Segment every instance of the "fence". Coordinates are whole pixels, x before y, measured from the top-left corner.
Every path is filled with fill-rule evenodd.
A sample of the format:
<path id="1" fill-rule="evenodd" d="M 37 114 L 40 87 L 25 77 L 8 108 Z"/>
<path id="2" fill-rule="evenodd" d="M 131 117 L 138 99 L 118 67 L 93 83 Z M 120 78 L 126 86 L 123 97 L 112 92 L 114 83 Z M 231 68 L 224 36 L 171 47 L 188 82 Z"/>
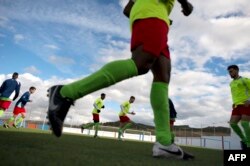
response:
<path id="1" fill-rule="evenodd" d="M 181 145 L 193 146 L 209 148 L 220 149 L 239 149 L 240 145 L 234 142 L 239 142 L 239 139 L 235 138 L 237 137 L 231 138 L 227 136 L 211 136 L 207 137 L 201 136 L 203 137 L 176 137 L 175 139 L 175 143 Z M 126 139 L 142 141 L 151 142 L 155 142 L 156 139 L 154 135 L 151 135 L 151 132 L 139 130 L 138 130 L 129 129 L 124 132 L 124 138 Z M 117 138 L 118 136 L 118 129 L 117 127 L 105 126 L 100 126 L 100 130 L 98 133 L 99 136 L 106 137 Z M 49 130 L 51 128 L 46 123 L 28 122 L 24 121 L 20 126 L 21 127 L 35 129 L 45 130 Z M 64 127 L 63 132 L 69 133 L 82 134 L 80 128 Z M 83 133 L 85 135 L 94 135 L 94 130 L 93 128 L 91 129 L 85 129 Z M 7 119 L 0 119 L 0 125 L 3 125 L 6 120 Z M 232 143 L 235 146 L 231 147 Z"/>

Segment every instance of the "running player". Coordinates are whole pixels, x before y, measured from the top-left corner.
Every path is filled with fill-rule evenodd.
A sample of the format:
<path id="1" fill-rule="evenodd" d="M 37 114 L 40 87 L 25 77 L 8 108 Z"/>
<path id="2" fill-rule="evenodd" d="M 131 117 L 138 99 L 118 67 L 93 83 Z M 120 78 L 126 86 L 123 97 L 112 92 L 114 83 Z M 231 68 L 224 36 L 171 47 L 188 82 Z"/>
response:
<path id="1" fill-rule="evenodd" d="M 119 114 L 120 124 L 120 128 L 118 130 L 118 139 L 121 140 L 121 136 L 123 136 L 124 131 L 129 128 L 131 127 L 132 123 L 130 119 L 127 115 L 128 114 L 135 115 L 135 112 L 132 111 L 132 112 L 129 111 L 130 109 L 131 104 L 134 103 L 135 99 L 134 95 L 133 97 L 132 95 L 129 100 L 125 102 L 120 105 L 121 110 Z"/>
<path id="2" fill-rule="evenodd" d="M 20 123 L 21 124 L 25 117 L 26 111 L 25 106 L 27 103 L 28 102 L 32 102 L 32 100 L 30 100 L 30 95 L 34 93 L 36 90 L 36 88 L 32 86 L 32 87 L 29 88 L 29 91 L 25 92 L 20 98 L 17 102 L 15 106 L 13 111 L 13 115 L 4 125 L 5 128 L 9 128 L 9 124 L 13 122 L 13 127 L 17 128 L 17 125 L 18 127 Z M 17 117 L 20 113 L 21 115 L 18 119 Z"/>
<path id="3" fill-rule="evenodd" d="M 84 125 L 81 127 L 81 131 L 83 134 L 83 130 L 95 126 L 95 133 L 94 137 L 95 139 L 98 135 L 99 126 L 99 122 L 100 120 L 99 115 L 101 111 L 101 109 L 104 109 L 105 108 L 103 100 L 104 100 L 106 96 L 103 92 L 100 97 L 101 98 L 96 99 L 96 100 L 93 105 L 94 107 L 93 112 L 92 110 L 93 119 L 93 123 L 90 123 L 86 125 Z"/>
<path id="4" fill-rule="evenodd" d="M 168 90 L 168 86 L 170 79 L 171 68 L 170 55 L 167 43 L 168 39 L 167 37 L 170 23 L 169 16 L 174 5 L 175 0 L 135 0 L 130 0 L 124 9 L 128 9 L 127 6 L 131 6 L 130 10 L 126 10 L 130 20 L 130 26 L 132 31 L 131 44 L 132 59 L 119 60 L 108 63 L 99 70 L 85 78 L 66 85 L 58 85 L 52 86 L 49 90 L 49 103 L 48 116 L 54 134 L 58 137 L 60 137 L 62 133 L 63 123 L 69 109 L 74 101 L 92 92 L 96 91 L 132 77 L 145 74 L 150 70 L 153 72 L 153 80 L 150 97 L 151 104 L 154 114 L 154 118 L 156 133 L 156 142 L 153 147 L 153 157 L 159 157 L 163 156 L 172 157 L 179 159 L 184 159 L 184 152 L 179 146 L 171 143 L 171 133 L 169 123 Z M 186 17 L 192 12 L 193 8 L 191 4 L 186 0 L 177 0 L 181 3 L 183 13 Z"/>
<path id="5" fill-rule="evenodd" d="M 12 101 L 12 94 L 14 94 L 13 101 L 19 96 L 20 89 L 21 85 L 17 80 L 18 76 L 18 73 L 14 72 L 11 79 L 8 79 L 3 82 L 0 88 L 0 117 L 2 117 L 4 113 L 9 107 Z"/>

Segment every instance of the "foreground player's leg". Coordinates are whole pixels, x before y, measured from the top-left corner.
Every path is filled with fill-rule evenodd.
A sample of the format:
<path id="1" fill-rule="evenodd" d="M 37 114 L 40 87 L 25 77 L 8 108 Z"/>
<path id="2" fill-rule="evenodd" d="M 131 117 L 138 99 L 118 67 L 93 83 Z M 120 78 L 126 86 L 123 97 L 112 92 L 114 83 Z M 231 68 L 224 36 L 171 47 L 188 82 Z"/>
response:
<path id="1" fill-rule="evenodd" d="M 74 100 L 78 99 L 90 93 L 103 88 L 114 84 L 125 79 L 132 77 L 137 75 L 137 69 L 135 64 L 133 60 L 132 59 L 128 59 L 126 60 L 122 60 L 111 62 L 102 67 L 100 70 L 89 76 L 83 79 L 64 86 L 61 90 L 61 94 L 63 97 L 67 97 Z"/>
<path id="2" fill-rule="evenodd" d="M 166 158 L 172 157 L 178 159 L 182 159 L 186 160 L 195 158 L 194 157 L 194 156 L 185 152 L 177 145 L 173 143 L 172 142 L 172 138 L 170 126 L 169 106 L 168 97 L 168 84 L 170 79 L 171 65 L 170 59 L 169 59 L 164 56 L 160 56 L 155 62 L 152 68 L 152 73 L 153 71 L 154 78 L 151 89 L 150 97 L 151 105 L 153 109 L 154 113 L 154 117 L 156 136 L 156 142 L 153 147 L 153 157 L 168 157 Z"/>
<path id="3" fill-rule="evenodd" d="M 169 124 L 170 122 L 169 114 L 168 97 L 168 84 L 161 82 L 153 82 L 151 90 L 150 99 L 154 114 L 154 118 L 156 134 L 156 141 L 162 144 L 163 145 L 170 145 L 171 143 L 171 135 L 170 126 L 165 124 Z"/>
<path id="4" fill-rule="evenodd" d="M 53 131 L 56 136 L 61 136 L 63 123 L 64 120 L 70 107 L 73 103 L 73 101 L 99 89 L 104 88 L 123 80 L 134 76 L 138 75 L 137 68 L 133 60 L 131 58 L 126 60 L 122 60 L 116 61 L 109 63 L 104 66 L 98 71 L 91 75 L 83 79 L 64 86 L 54 86 L 49 89 L 49 108 L 48 115 L 51 126 Z"/>

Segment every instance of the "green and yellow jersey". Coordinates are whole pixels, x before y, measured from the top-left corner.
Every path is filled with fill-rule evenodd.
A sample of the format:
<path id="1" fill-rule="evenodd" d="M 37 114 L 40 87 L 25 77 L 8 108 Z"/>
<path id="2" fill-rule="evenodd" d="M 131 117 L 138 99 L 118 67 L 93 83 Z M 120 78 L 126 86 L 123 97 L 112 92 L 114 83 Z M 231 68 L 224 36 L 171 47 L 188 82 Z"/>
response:
<path id="1" fill-rule="evenodd" d="M 231 81 L 230 85 L 232 97 L 233 103 L 235 105 L 239 105 L 244 104 L 244 102 L 248 100 L 249 98 L 250 100 L 250 79 L 248 78 L 247 78 L 239 77 L 241 78 Z"/>
<path id="2" fill-rule="evenodd" d="M 119 114 L 119 116 L 126 116 L 127 113 L 128 115 L 130 107 L 130 103 L 131 102 L 127 101 L 121 104 L 121 110 Z"/>
<path id="3" fill-rule="evenodd" d="M 130 15 L 130 27 L 132 27 L 134 21 L 139 19 L 152 18 L 156 18 L 160 19 L 164 21 L 169 25 L 170 25 L 170 21 L 169 16 L 173 8 L 175 1 L 176 0 L 169 0 L 165 2 L 163 1 L 165 0 L 136 0 L 131 10 Z"/>
<path id="4" fill-rule="evenodd" d="M 97 114 L 99 114 L 97 110 L 101 110 L 102 106 L 103 108 L 104 103 L 102 99 L 100 98 L 96 99 L 96 101 L 94 103 L 94 108 L 92 112 L 92 113 Z"/>

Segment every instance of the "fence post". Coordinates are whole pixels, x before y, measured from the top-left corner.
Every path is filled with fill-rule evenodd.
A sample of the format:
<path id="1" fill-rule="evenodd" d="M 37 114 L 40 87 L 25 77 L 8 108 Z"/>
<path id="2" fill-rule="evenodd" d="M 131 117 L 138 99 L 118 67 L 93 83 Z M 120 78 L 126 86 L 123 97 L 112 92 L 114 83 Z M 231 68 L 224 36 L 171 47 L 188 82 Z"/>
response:
<path id="1" fill-rule="evenodd" d="M 222 150 L 224 150 L 224 136 L 222 136 Z"/>

